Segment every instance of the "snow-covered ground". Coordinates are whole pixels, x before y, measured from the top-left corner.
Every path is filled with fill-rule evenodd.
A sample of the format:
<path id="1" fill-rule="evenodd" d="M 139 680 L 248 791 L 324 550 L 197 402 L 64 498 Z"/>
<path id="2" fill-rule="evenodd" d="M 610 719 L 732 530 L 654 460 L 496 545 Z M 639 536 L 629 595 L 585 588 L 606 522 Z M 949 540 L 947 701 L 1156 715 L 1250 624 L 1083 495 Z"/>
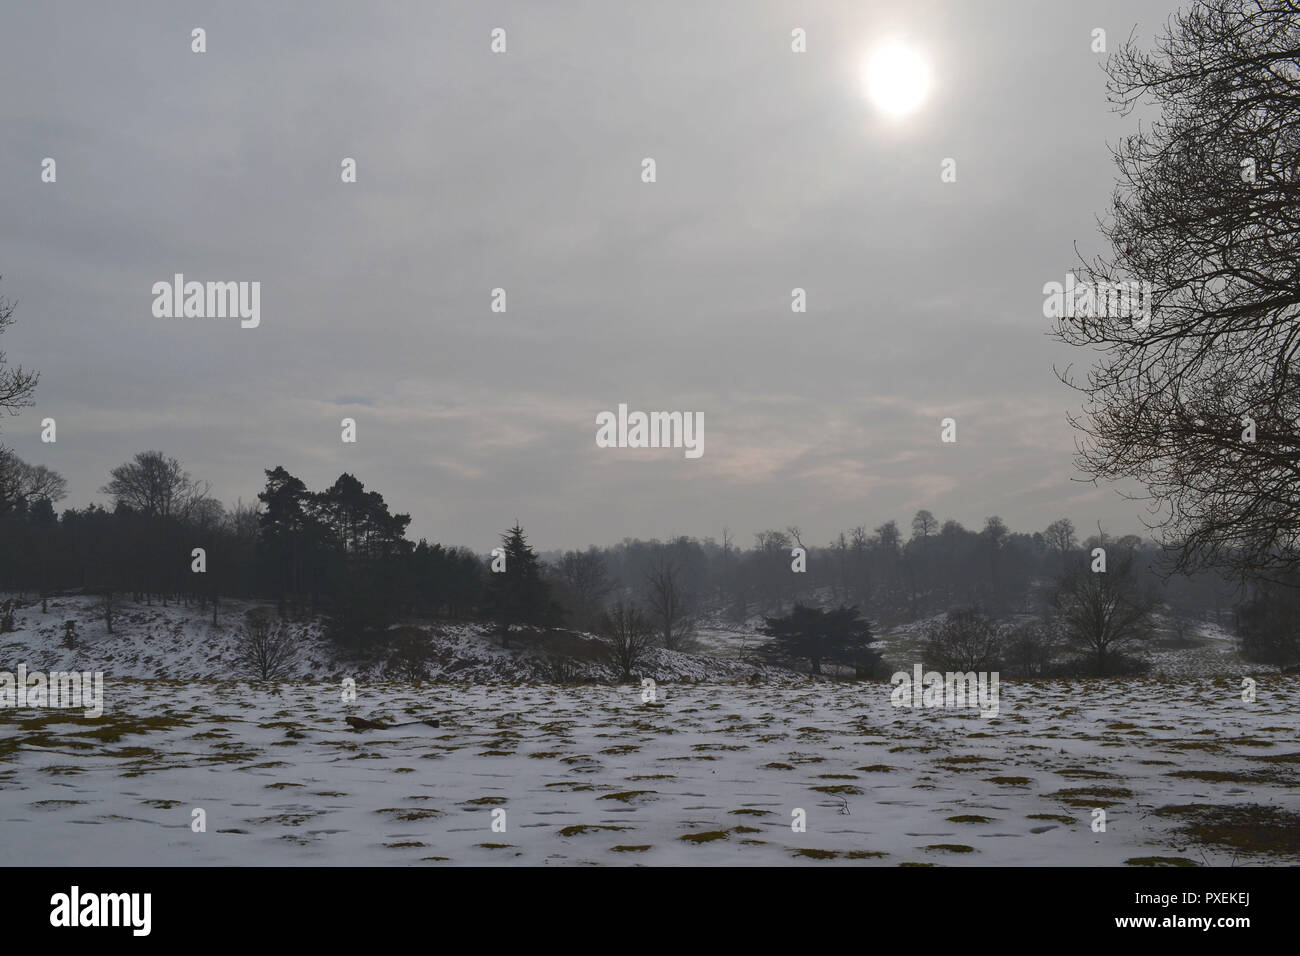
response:
<path id="1" fill-rule="evenodd" d="M 31 670 L 97 670 L 114 677 L 189 679 L 233 679 L 246 676 L 237 660 L 237 630 L 253 601 L 222 601 L 214 627 L 210 609 L 119 601 L 115 610 L 113 634 L 108 632 L 99 600 L 89 597 L 51 598 L 46 611 L 29 598 L 16 612 L 15 632 L 0 634 L 0 668 L 24 661 Z M 430 678 L 462 682 L 551 680 L 610 680 L 616 676 L 607 666 L 601 645 L 589 635 L 571 633 L 521 635 L 507 650 L 478 625 L 414 622 L 427 634 L 431 651 Z M 699 623 L 692 654 L 653 649 L 646 659 L 646 674 L 661 680 L 732 681 L 760 673 L 766 681 L 789 681 L 783 670 L 763 666 L 754 653 L 763 640 L 761 616 L 737 623 L 712 618 Z M 1188 629 L 1188 647 L 1165 646 L 1155 641 L 1141 652 L 1152 663 L 1152 674 L 1179 677 L 1231 675 L 1276 669 L 1241 661 L 1233 635 L 1212 623 L 1198 622 Z M 317 621 L 291 624 L 301 651 L 287 675 L 307 680 L 382 675 L 384 660 L 348 660 L 325 638 Z M 926 620 L 879 629 L 877 646 L 891 668 L 906 669 L 925 657 L 921 637 Z M 75 649 L 61 646 L 63 621 L 75 620 L 79 636 Z M 1163 619 L 1156 621 L 1161 634 L 1168 634 Z"/>
<path id="2" fill-rule="evenodd" d="M 116 602 L 113 631 L 109 633 L 100 602 L 93 597 L 50 598 L 46 610 L 30 599 L 15 612 L 15 631 L 0 634 L 0 668 L 12 670 L 21 662 L 30 670 L 100 671 L 111 677 L 220 680 L 250 677 L 238 660 L 238 631 L 247 610 L 258 605 L 248 601 L 222 601 L 214 626 L 211 610 L 192 606 Z M 479 625 L 419 622 L 429 647 L 429 677 L 456 682 L 563 680 L 612 680 L 617 676 L 607 662 L 603 645 L 592 636 L 569 632 L 519 634 L 506 649 Z M 386 663 L 382 655 L 366 660 L 350 659 L 325 638 L 318 620 L 289 624 L 299 650 L 284 676 L 308 680 L 380 677 Z M 801 680 L 795 674 L 730 657 L 677 653 L 653 647 L 644 658 L 645 675 L 662 680 L 724 681 L 745 679 L 758 672 L 768 681 L 787 682 Z M 62 646 L 64 621 L 76 621 L 78 638 L 75 648 Z"/>
<path id="3" fill-rule="evenodd" d="M 970 711 L 894 709 L 888 683 L 659 685 L 659 707 L 644 703 L 638 686 L 388 684 L 358 680 L 356 704 L 344 704 L 338 683 L 300 682 L 256 686 L 235 682 L 108 679 L 106 712 L 98 721 L 56 710 L 0 711 L 0 864 L 72 864 L 688 864 L 1271 864 L 1300 862 L 1300 677 L 1259 675 L 1255 703 L 1243 702 L 1239 678 L 1003 683 L 1000 716 L 983 720 Z M 348 713 L 371 718 L 439 717 L 442 726 L 354 732 L 343 721 Z M 1106 831 L 1093 832 L 1094 811 L 1105 809 Z M 206 833 L 191 829 L 196 808 L 206 815 Z M 806 814 L 806 833 L 791 830 L 798 809 Z"/>
<path id="4" fill-rule="evenodd" d="M 1002 682 L 1000 716 L 983 720 L 973 711 L 912 711 L 891 706 L 889 683 L 815 681 L 746 660 L 756 641 L 753 622 L 702 626 L 697 654 L 653 653 L 647 671 L 659 681 L 655 705 L 644 703 L 640 685 L 561 686 L 540 682 L 553 677 L 609 681 L 600 646 L 588 634 L 528 634 L 506 650 L 473 625 L 425 626 L 435 681 L 416 686 L 382 680 L 382 662 L 347 661 L 312 623 L 295 625 L 301 650 L 290 680 L 276 684 L 237 682 L 236 631 L 248 603 L 223 602 L 214 627 L 209 609 L 119 603 L 111 635 L 94 598 L 66 597 L 18 608 L 15 632 L 0 634 L 0 669 L 103 671 L 107 709 L 97 720 L 55 709 L 0 709 L 0 863 L 97 864 L 589 864 L 1203 864 L 1300 862 L 1300 680 L 1241 664 L 1230 635 L 1201 624 L 1184 646 L 1152 647 L 1153 677 L 1138 680 Z M 881 634 L 886 659 L 909 668 L 919 652 L 916 624 Z M 355 732 L 344 723 L 347 715 L 395 720 L 436 715 L 442 726 Z M 62 623 L 78 622 L 77 646 L 61 646 Z M 1255 703 L 1241 700 L 1245 674 L 1257 680 Z M 356 680 L 357 702 L 342 701 L 342 679 Z M 196 808 L 206 814 L 206 832 L 190 828 Z M 1095 810 L 1106 810 L 1106 830 L 1093 831 Z M 803 833 L 791 829 L 798 810 L 807 820 Z"/>

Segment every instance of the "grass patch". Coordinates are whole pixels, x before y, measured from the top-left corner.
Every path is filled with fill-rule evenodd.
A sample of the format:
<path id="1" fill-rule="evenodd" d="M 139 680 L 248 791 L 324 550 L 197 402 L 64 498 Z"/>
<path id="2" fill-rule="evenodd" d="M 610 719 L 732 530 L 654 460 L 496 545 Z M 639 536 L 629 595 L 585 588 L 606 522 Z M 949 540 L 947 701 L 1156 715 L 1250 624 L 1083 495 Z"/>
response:
<path id="1" fill-rule="evenodd" d="M 1154 811 L 1157 816 L 1178 819 L 1186 824 L 1178 831 L 1181 836 L 1206 844 L 1231 848 L 1243 852 L 1268 856 L 1293 858 L 1300 857 L 1300 815 L 1277 807 L 1248 804 L 1217 805 L 1193 804 L 1164 806 Z"/>
<path id="2" fill-rule="evenodd" d="M 617 800 L 621 802 L 628 803 L 641 797 L 648 795 L 656 794 L 656 791 L 640 790 L 630 790 L 602 795 L 597 799 L 604 800 Z"/>
<path id="3" fill-rule="evenodd" d="M 373 812 L 390 816 L 394 820 L 404 822 L 413 822 L 435 818 L 441 815 L 441 811 L 423 808 L 382 808 Z"/>
<path id="4" fill-rule="evenodd" d="M 1293 753 L 1262 755 L 1252 755 L 1249 759 L 1269 762 L 1288 763 L 1300 763 L 1300 752 L 1291 752 Z"/>
<path id="5" fill-rule="evenodd" d="M 1166 776 L 1184 779 L 1190 779 L 1216 783 L 1266 784 L 1271 783 L 1286 783 L 1265 774 L 1210 770 L 1181 770 L 1167 773 Z"/>
<path id="6" fill-rule="evenodd" d="M 612 825 L 571 825 L 564 827 L 558 831 L 559 835 L 563 837 L 569 837 L 583 835 L 603 831 L 621 831 L 630 829 L 629 827 Z"/>
<path id="7" fill-rule="evenodd" d="M 839 855 L 837 851 L 820 849 L 807 848 L 803 848 L 794 851 L 794 856 L 822 860 L 834 859 Z"/>
<path id="8" fill-rule="evenodd" d="M 1073 779 L 1081 778 L 1094 779 L 1115 779 L 1117 775 L 1102 771 L 1086 768 L 1066 768 L 1055 772 L 1061 776 Z"/>
<path id="9" fill-rule="evenodd" d="M 1194 867 L 1200 865 L 1195 861 L 1181 857 L 1134 857 L 1124 861 L 1125 865 L 1148 867 Z"/>
<path id="10" fill-rule="evenodd" d="M 1063 789 L 1047 796 L 1072 806 L 1083 808 L 1108 807 L 1133 798 L 1133 792 L 1127 789 L 1116 787 L 1094 787 L 1090 788 L 1081 788 Z"/>

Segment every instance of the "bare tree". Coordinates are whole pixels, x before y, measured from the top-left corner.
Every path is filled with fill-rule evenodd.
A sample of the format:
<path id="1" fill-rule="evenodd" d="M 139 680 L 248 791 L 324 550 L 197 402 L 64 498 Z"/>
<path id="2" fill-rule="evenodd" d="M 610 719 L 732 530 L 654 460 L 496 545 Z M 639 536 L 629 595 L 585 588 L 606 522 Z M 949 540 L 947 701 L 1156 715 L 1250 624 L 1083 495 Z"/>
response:
<path id="1" fill-rule="evenodd" d="M 236 662 L 243 670 L 256 679 L 263 680 L 276 680 L 289 676 L 297 657 L 297 645 L 286 624 L 277 620 L 263 609 L 256 609 L 246 614 L 245 621 L 240 630 L 236 646 Z"/>
<path id="2" fill-rule="evenodd" d="M 911 522 L 913 539 L 926 539 L 937 533 L 939 526 L 936 518 L 930 510 L 922 509 L 917 511 Z"/>
<path id="3" fill-rule="evenodd" d="M 1155 602 L 1151 596 L 1142 592 L 1137 575 L 1136 552 L 1117 552 L 1107 571 L 1094 572 L 1087 561 L 1075 561 L 1068 565 L 1058 586 L 1054 601 L 1058 621 L 1066 640 L 1088 651 L 1094 659 L 1096 672 L 1100 675 L 1109 674 L 1117 655 L 1127 648 L 1147 640 L 1152 634 L 1152 618 Z"/>
<path id="4" fill-rule="evenodd" d="M 0 447 L 0 514 L 18 508 L 20 504 L 31 505 L 40 499 L 42 489 L 52 501 L 64 496 L 66 485 L 57 473 L 28 465 L 7 449 Z M 21 409 L 32 406 L 38 373 L 25 370 L 21 366 L 7 367 L 6 353 L 0 349 L 0 409 L 16 416 Z M 16 304 L 0 296 L 0 335 L 12 324 Z"/>
<path id="5" fill-rule="evenodd" d="M 43 500 L 52 504 L 66 497 L 66 480 L 57 472 L 44 466 L 32 466 L 21 459 L 11 450 L 0 446 L 0 515 L 16 510 L 30 509 Z"/>
<path id="6" fill-rule="evenodd" d="M 610 586 L 603 554 L 593 546 L 584 551 L 571 550 L 562 555 L 558 568 L 561 578 L 572 593 L 578 605 L 579 625 L 586 625 L 592 620 Z"/>
<path id="7" fill-rule="evenodd" d="M 1300 132 L 1300 10 L 1294 0 L 1198 0 L 1172 17 L 1152 52 L 1127 43 L 1106 61 L 1111 101 L 1122 115 L 1144 101 L 1159 109 L 1160 117 L 1119 142 L 1113 152 L 1120 175 L 1109 216 L 1100 223 L 1112 252 L 1081 265 L 1083 308 L 1064 308 L 1055 316 L 1057 337 L 1098 356 L 1084 378 L 1060 376 L 1084 395 L 1083 417 L 1071 420 L 1079 432 L 1079 466 L 1096 479 L 1135 479 L 1145 485 L 1152 513 L 1178 569 L 1219 565 L 1276 576 L 1300 568 L 1300 382 L 1296 374 L 1300 354 L 1300 178 L 1295 174 Z"/>
<path id="8" fill-rule="evenodd" d="M 1076 530 L 1071 520 L 1067 518 L 1061 518 L 1048 525 L 1043 534 L 1048 545 L 1062 555 L 1066 554 L 1074 548 L 1077 542 Z"/>
<path id="9" fill-rule="evenodd" d="M 683 650 L 689 645 L 694 633 L 694 625 L 688 610 L 688 601 L 679 564 L 674 556 L 666 552 L 661 554 L 647 575 L 646 598 L 651 618 L 660 637 L 663 647 L 670 650 Z"/>
<path id="10" fill-rule="evenodd" d="M 631 680 L 642 663 L 646 653 L 650 647 L 653 631 L 643 612 L 632 602 L 626 603 L 620 600 L 604 616 L 601 630 L 611 643 L 608 653 L 611 663 L 618 672 L 620 681 Z"/>
<path id="11" fill-rule="evenodd" d="M 722 564 L 721 573 L 717 575 L 719 600 L 722 605 L 726 606 L 728 602 L 728 590 L 731 583 L 732 561 L 732 552 L 734 537 L 730 527 L 724 525 L 722 529 Z"/>
<path id="12" fill-rule="evenodd" d="M 1047 673 L 1054 657 L 1055 645 L 1051 629 L 1040 621 L 1029 621 L 1014 626 L 1004 634 L 1002 664 L 1015 676 L 1029 678 L 1043 676 Z"/>
<path id="13" fill-rule="evenodd" d="M 784 532 L 774 529 L 768 529 L 755 534 L 755 550 L 764 553 L 788 553 L 792 544 L 792 540 L 788 531 Z"/>
<path id="14" fill-rule="evenodd" d="M 245 505 L 240 499 L 233 508 L 224 515 L 224 524 L 226 529 L 234 538 L 242 543 L 255 544 L 259 535 L 260 510 L 256 505 Z"/>
<path id="15" fill-rule="evenodd" d="M 0 408 L 15 416 L 19 410 L 32 405 L 34 392 L 39 376 L 36 372 L 24 370 L 21 366 L 6 368 L 6 354 L 0 350 Z M 12 324 L 16 303 L 0 296 L 0 334 Z"/>
<path id="16" fill-rule="evenodd" d="M 137 454 L 132 461 L 111 470 L 111 481 L 99 490 L 111 496 L 116 505 L 124 505 L 147 516 L 188 518 L 193 515 L 212 516 L 212 511 L 207 506 L 209 488 L 206 482 L 194 482 L 176 459 L 168 457 L 158 451 L 146 451 Z"/>

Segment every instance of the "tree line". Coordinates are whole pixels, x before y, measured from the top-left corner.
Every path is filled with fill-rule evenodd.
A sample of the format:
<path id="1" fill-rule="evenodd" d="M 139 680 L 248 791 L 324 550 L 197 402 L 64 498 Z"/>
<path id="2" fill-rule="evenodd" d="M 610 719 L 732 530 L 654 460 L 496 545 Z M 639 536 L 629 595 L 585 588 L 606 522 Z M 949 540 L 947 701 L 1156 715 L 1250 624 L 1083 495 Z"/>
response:
<path id="1" fill-rule="evenodd" d="M 225 507 L 174 458 L 151 449 L 112 469 L 102 490 L 110 504 L 55 511 L 67 485 L 57 473 L 25 463 L 11 452 L 0 453 L 0 585 L 37 596 L 77 592 L 100 596 L 110 629 L 115 601 L 181 602 L 211 609 L 215 622 L 225 597 L 271 600 L 284 620 L 320 617 L 340 645 L 360 653 L 385 641 L 392 625 L 412 617 L 489 623 L 503 643 L 523 639 L 521 629 L 556 627 L 633 635 L 633 642 L 689 650 L 701 618 L 716 627 L 791 628 L 810 619 L 800 608 L 849 609 L 879 627 L 926 619 L 956 609 L 973 609 L 994 622 L 1052 614 L 1064 618 L 1060 594 L 1104 581 L 1151 609 L 1163 604 L 1179 619 L 1203 618 L 1233 604 L 1232 582 L 1212 574 L 1165 579 L 1158 570 L 1159 549 L 1136 536 L 1080 538 L 1070 519 L 1058 519 L 1040 532 L 1014 532 L 994 515 L 977 532 L 921 509 L 913 518 L 906 538 L 896 522 L 850 528 L 820 547 L 806 542 L 799 526 L 760 531 L 745 548 L 724 528 L 720 538 L 625 539 L 617 545 L 538 554 L 517 522 L 502 533 L 497 548 L 487 553 L 406 536 L 411 516 L 393 512 L 382 495 L 346 472 L 326 488 L 314 490 L 282 466 L 267 469 L 257 503 Z M 1247 623 L 1276 619 L 1267 591 L 1256 589 L 1244 605 Z M 1098 547 L 1113 554 L 1106 577 L 1079 572 Z M 1104 671 L 1112 639 L 1102 634 L 1093 648 Z M 828 619 L 840 635 L 856 633 L 849 619 Z M 859 669 L 869 663 L 853 650 L 839 662 Z M 795 655 L 816 671 L 820 662 L 801 652 Z"/>

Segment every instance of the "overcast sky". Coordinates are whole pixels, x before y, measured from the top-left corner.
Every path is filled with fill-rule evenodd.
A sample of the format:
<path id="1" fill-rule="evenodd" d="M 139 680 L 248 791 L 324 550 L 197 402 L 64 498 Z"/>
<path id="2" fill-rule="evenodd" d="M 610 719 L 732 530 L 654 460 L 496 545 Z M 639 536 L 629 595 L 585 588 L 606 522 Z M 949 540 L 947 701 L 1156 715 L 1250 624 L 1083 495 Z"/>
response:
<path id="1" fill-rule="evenodd" d="M 1118 533 L 1140 530 L 1141 506 L 1078 481 L 1066 412 L 1079 405 L 1051 367 L 1089 359 L 1047 338 L 1042 289 L 1098 244 L 1095 216 L 1107 208 L 1115 173 L 1107 146 L 1136 125 L 1110 112 L 1091 30 L 1105 27 L 1112 50 L 1135 28 L 1148 39 L 1175 8 L 1170 0 L 1093 3 L 634 2 L 459 3 L 7 4 L 0 25 L 0 292 L 20 305 L 0 348 L 41 373 L 36 407 L 0 424 L 0 438 L 25 459 L 65 473 L 72 507 L 95 502 L 111 468 L 144 448 L 175 455 L 225 503 L 254 500 L 268 468 L 281 464 L 319 489 L 347 470 L 412 518 L 411 534 L 486 550 L 517 517 L 540 549 L 680 534 L 717 537 L 798 523 L 809 543 L 926 509 L 976 528 L 997 513 L 1015 530 L 1039 530 L 1059 515 Z M 931 61 L 935 83 L 922 107 L 901 120 L 885 119 L 861 90 L 861 61 L 881 38 L 902 35 Z M 703 413 L 705 453 L 597 448 L 595 415 L 618 407 Z M 154 318 L 152 286 L 180 272 L 192 280 L 261 281 L 261 321 Z M 958 443 L 941 444 L 939 421 L 957 419 Z M 38 440 L 44 416 L 58 420 L 57 444 Z M 358 183 L 341 183 L 342 158 L 358 160 Z M 490 52 L 491 28 L 506 29 L 508 53 Z M 790 312 L 793 287 L 807 289 L 808 313 Z M 341 418 L 357 419 L 357 443 L 340 441 Z M 490 311 L 492 288 L 506 288 L 508 312 Z M 42 158 L 57 160 L 57 183 L 41 183 Z M 192 28 L 206 29 L 207 53 L 191 53 Z M 807 53 L 790 52 L 793 28 L 807 30 Z M 642 158 L 656 159 L 657 183 L 641 182 Z M 944 158 L 957 160 L 957 183 L 940 182 Z"/>

